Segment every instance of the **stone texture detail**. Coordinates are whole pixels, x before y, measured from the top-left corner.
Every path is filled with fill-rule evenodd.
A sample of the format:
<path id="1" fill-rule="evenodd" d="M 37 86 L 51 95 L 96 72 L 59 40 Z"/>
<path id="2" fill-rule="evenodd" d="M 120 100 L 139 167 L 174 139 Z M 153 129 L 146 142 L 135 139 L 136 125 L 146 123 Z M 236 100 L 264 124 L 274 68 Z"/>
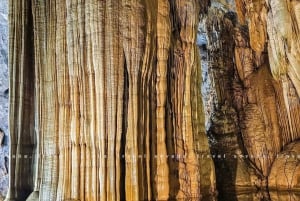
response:
<path id="1" fill-rule="evenodd" d="M 204 127 L 204 116 L 199 88 L 201 80 L 199 54 L 196 44 L 196 32 L 199 14 L 206 10 L 206 3 L 200 6 L 197 0 L 155 1 L 142 1 L 116 0 L 100 1 L 96 0 L 76 1 L 11 1 L 10 7 L 10 38 L 9 42 L 11 51 L 9 60 L 11 93 L 10 98 L 10 123 L 11 145 L 10 181 L 9 190 L 6 200 L 126 200 L 134 200 L 199 199 L 201 195 L 208 194 L 215 190 L 214 165 L 212 159 L 196 157 L 200 153 L 209 153 L 209 146 Z"/>
<path id="2" fill-rule="evenodd" d="M 289 190 L 298 190 L 300 186 L 299 180 L 300 174 L 299 167 L 300 155 L 300 146 L 299 141 L 294 141 L 296 142 L 291 143 L 287 146 L 284 149 L 280 154 L 278 154 L 272 166 L 272 167 L 268 181 L 270 188 L 270 189 Z"/>
<path id="3" fill-rule="evenodd" d="M 238 32 L 235 37 L 236 39 L 236 53 L 235 57 L 238 75 L 243 85 L 242 89 L 244 102 L 241 105 L 242 110 L 241 121 L 243 138 L 247 151 L 251 154 L 266 156 L 251 160 L 257 169 L 264 176 L 265 184 L 270 175 L 268 187 L 273 190 L 277 188 L 270 174 L 271 168 L 273 176 L 276 168 L 271 166 L 280 163 L 276 157 L 287 146 L 295 147 L 298 145 L 287 145 L 299 138 L 298 124 L 299 120 L 299 95 L 298 90 L 299 86 L 296 67 L 298 70 L 297 58 L 290 55 L 296 55 L 300 48 L 296 48 L 297 44 L 297 32 L 299 24 L 297 20 L 297 8 L 300 5 L 298 1 L 288 0 L 289 1 L 271 0 L 267 1 L 261 0 L 236 0 L 237 10 L 240 23 L 245 25 L 249 30 L 249 43 L 247 43 L 241 48 Z M 240 58 L 246 58 L 244 64 Z M 288 173 L 288 180 L 292 179 Z M 239 72 L 244 72 L 244 75 Z"/>
<path id="4" fill-rule="evenodd" d="M 9 63 L 10 87 L 0 83 L 0 101 L 9 98 L 10 167 L 7 169 L 7 158 L 0 158 L 0 179 L 10 177 L 9 188 L 6 200 L 50 201 L 55 200 L 165 200 L 179 199 L 198 200 L 204 196 L 218 194 L 223 195 L 240 190 L 263 189 L 258 195 L 237 195 L 236 199 L 250 199 L 266 197 L 273 200 L 288 199 L 299 200 L 293 193 L 277 194 L 266 190 L 299 190 L 299 158 L 290 155 L 300 155 L 299 141 L 300 133 L 300 75 L 299 44 L 300 2 L 296 0 L 164 0 L 70 0 L 66 1 L 34 0 L 9 0 L 9 58 L 3 56 L 2 46 L 6 45 L 5 40 L 1 40 L 0 63 Z M 6 136 L 8 132 L 1 115 L 1 133 L 5 133 L 3 144 L 7 144 Z M 2 22 L 7 20 L 0 9 L 0 31 L 2 31 Z M 1 111 L 7 109 L 7 105 L 1 106 Z M 7 72 L 1 68 L 1 76 Z M 199 89 L 202 83 L 203 97 Z M 201 68 L 200 56 L 204 63 Z M 202 37 L 197 39 L 197 31 Z M 201 157 L 207 155 L 215 157 Z"/>
<path id="5" fill-rule="evenodd" d="M 9 177 L 8 173 L 9 151 L 9 143 L 8 120 L 8 116 L 9 104 L 8 97 L 9 99 L 8 62 L 8 4 L 6 0 L 0 0 L 0 6 L 1 4 L 0 11 L 0 199 L 6 195 L 8 187 L 8 181 Z"/>
<path id="6" fill-rule="evenodd" d="M 206 88 L 204 98 L 206 108 L 207 122 L 207 127 L 212 155 L 214 158 L 216 173 L 217 190 L 222 198 L 231 197 L 227 193 L 239 190 L 252 189 L 257 183 L 257 177 L 250 165 L 250 162 L 243 144 L 241 132 L 239 116 L 240 108 L 236 107 L 237 98 L 236 97 L 236 74 L 235 66 L 233 61 L 235 44 L 233 38 L 237 21 L 236 15 L 231 9 L 221 7 L 217 4 L 212 4 L 211 8 L 209 8 L 207 16 L 202 19 L 207 37 L 207 43 L 206 48 L 200 47 L 202 54 L 207 51 L 207 68 L 202 68 L 204 76 L 209 77 L 204 80 L 204 84 Z M 239 86 L 241 87 L 240 82 L 238 82 Z"/>

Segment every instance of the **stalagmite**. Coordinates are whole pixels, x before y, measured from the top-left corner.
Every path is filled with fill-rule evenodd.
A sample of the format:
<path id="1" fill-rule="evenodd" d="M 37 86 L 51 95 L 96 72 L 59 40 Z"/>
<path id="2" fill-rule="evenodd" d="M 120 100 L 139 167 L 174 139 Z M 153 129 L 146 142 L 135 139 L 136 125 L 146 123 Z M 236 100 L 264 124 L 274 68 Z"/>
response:
<path id="1" fill-rule="evenodd" d="M 32 9 L 30 1 L 19 1 L 14 3 L 10 3 L 9 8 L 10 18 L 18 19 L 16 23 L 12 23 L 10 27 L 10 39 L 9 48 L 12 50 L 9 59 L 10 71 L 10 102 L 10 138 L 11 142 L 10 147 L 10 177 L 9 190 L 7 196 L 7 200 L 20 200 L 26 198 L 33 189 L 34 184 L 33 177 L 33 170 L 32 166 L 34 154 L 34 145 L 36 139 L 35 134 L 35 114 L 36 105 L 34 104 L 35 89 L 36 71 L 34 59 L 34 49 L 32 48 L 33 40 L 33 28 Z"/>

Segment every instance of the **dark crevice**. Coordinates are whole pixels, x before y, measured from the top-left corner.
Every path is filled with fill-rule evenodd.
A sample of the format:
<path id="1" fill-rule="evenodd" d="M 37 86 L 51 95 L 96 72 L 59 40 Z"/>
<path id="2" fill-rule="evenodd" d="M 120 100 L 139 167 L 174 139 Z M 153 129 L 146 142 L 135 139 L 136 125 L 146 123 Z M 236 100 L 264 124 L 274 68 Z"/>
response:
<path id="1" fill-rule="evenodd" d="M 128 125 L 127 117 L 128 115 L 128 111 L 129 91 L 129 77 L 127 69 L 126 60 L 125 58 L 124 60 L 124 85 L 123 104 L 123 111 L 122 126 L 122 130 L 120 146 L 120 153 L 119 157 L 120 163 L 120 172 L 121 178 L 119 178 L 120 180 L 120 200 L 125 200 L 126 198 L 125 178 L 126 172 L 126 164 L 125 155 L 126 137 L 126 133 Z M 125 52 L 124 54 L 124 59 L 125 57 Z"/>

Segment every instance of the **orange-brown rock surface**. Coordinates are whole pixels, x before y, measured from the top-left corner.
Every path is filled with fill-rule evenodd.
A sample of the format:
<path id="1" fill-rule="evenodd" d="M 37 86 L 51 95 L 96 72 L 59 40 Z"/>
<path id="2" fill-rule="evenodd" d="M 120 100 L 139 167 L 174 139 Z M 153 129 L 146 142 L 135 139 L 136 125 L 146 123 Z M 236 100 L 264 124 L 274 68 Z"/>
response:
<path id="1" fill-rule="evenodd" d="M 268 189 L 299 189 L 298 179 L 299 173 L 298 158 L 286 158 L 289 154 L 299 155 L 300 119 L 299 26 L 300 20 L 299 13 L 300 3 L 296 0 L 229 0 L 196 0 L 60 0 L 9 0 L 9 11 L 10 127 L 10 183 L 6 200 L 39 200 L 43 201 L 64 200 L 92 201 L 97 200 L 158 200 L 179 199 L 198 200 L 204 196 L 218 192 L 222 194 L 240 189 L 245 190 L 259 188 L 263 190 L 259 196 L 246 195 L 247 199 L 258 200 L 266 195 L 275 199 L 296 197 L 292 194 L 276 195 L 264 191 Z M 201 46 L 201 57 L 206 60 L 206 69 L 201 65 L 199 48 L 195 45 L 199 23 L 206 35 L 207 44 Z M 208 89 L 203 100 L 200 88 L 204 83 Z"/>
<path id="2" fill-rule="evenodd" d="M 288 190 L 298 190 L 300 187 L 300 162 L 299 164 L 300 156 L 300 146 L 299 141 L 295 141 L 284 148 L 284 150 L 279 154 L 277 156 L 272 166 L 272 167 L 268 181 L 269 186 L 273 189 Z"/>
<path id="3" fill-rule="evenodd" d="M 243 133 L 245 146 L 248 152 L 255 155 L 262 155 L 266 156 L 251 160 L 266 179 L 269 176 L 271 167 L 274 175 L 274 169 L 271 164 L 278 160 L 276 156 L 280 153 L 285 146 L 299 138 L 299 100 L 297 70 L 298 66 L 295 55 L 298 50 L 297 30 L 299 25 L 296 19 L 299 2 L 291 0 L 287 1 L 273 0 L 268 1 L 258 0 L 237 0 L 237 12 L 241 23 L 246 25 L 249 29 L 249 46 L 250 50 L 249 57 L 253 67 L 245 84 L 249 86 L 244 89 L 246 93 L 247 99 L 243 112 L 242 125 L 244 125 Z M 247 65 L 237 61 L 237 71 L 243 68 L 245 73 L 249 71 L 245 68 Z M 235 55 L 235 58 L 244 58 L 245 50 Z M 273 182 L 269 182 L 269 188 L 276 188 Z M 242 75 L 239 79 L 243 80 Z"/>
<path id="4" fill-rule="evenodd" d="M 209 76 L 209 94 L 205 94 L 205 101 L 208 128 L 212 153 L 216 153 L 216 158 L 220 152 L 231 156 L 241 154 L 243 159 L 237 158 L 228 158 L 215 159 L 217 187 L 221 193 L 227 193 L 228 189 L 234 190 L 241 186 L 245 188 L 253 185 L 259 188 L 266 188 L 275 189 L 274 182 L 268 183 L 269 178 L 273 163 L 277 160 L 277 155 L 282 152 L 285 146 L 299 138 L 299 95 L 297 91 L 297 73 L 291 66 L 298 66 L 296 60 L 289 56 L 297 54 L 297 34 L 298 26 L 296 18 L 298 1 L 280 1 L 272 0 L 268 1 L 252 0 L 235 0 L 235 6 L 222 1 L 212 1 L 212 7 L 204 17 L 207 37 L 207 52 L 208 67 L 208 71 L 203 70 Z M 283 25 L 279 25 L 280 20 L 286 24 L 287 30 Z M 242 166 L 244 171 L 238 171 Z M 234 18 L 236 11 L 238 18 Z M 225 173 L 230 176 L 225 177 Z"/>
<path id="5" fill-rule="evenodd" d="M 10 181 L 9 190 L 6 200 L 83 200 L 136 200 L 199 199 L 202 194 L 207 194 L 215 190 L 214 165 L 211 158 L 199 158 L 197 154 L 204 153 L 209 154 L 209 148 L 204 126 L 204 119 L 201 96 L 198 92 L 201 80 L 199 54 L 195 42 L 199 15 L 206 10 L 207 3 L 194 0 L 158 1 L 144 1 L 116 0 L 100 1 L 96 0 L 44 1 L 10 0 L 10 84 L 11 88 L 10 101 L 10 122 L 11 144 Z"/>

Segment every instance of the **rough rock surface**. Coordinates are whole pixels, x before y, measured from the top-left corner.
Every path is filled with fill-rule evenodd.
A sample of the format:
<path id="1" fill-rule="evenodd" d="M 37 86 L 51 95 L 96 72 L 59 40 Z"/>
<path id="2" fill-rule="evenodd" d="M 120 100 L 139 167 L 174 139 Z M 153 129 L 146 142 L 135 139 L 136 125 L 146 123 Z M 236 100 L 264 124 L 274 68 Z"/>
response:
<path id="1" fill-rule="evenodd" d="M 297 193 L 280 194 L 268 193 L 266 189 L 298 189 L 298 158 L 277 158 L 299 152 L 300 122 L 299 42 L 300 4 L 298 0 L 234 0 L 213 0 L 209 1 L 189 0 L 122 0 L 26 1 L 10 0 L 10 56 L 8 62 L 10 66 L 10 131 L 11 141 L 10 186 L 7 200 L 103 200 L 152 200 L 183 199 L 196 200 L 208 194 L 215 194 L 217 185 L 220 200 L 232 193 L 236 199 L 253 200 L 288 199 L 297 200 Z M 260 189 L 259 193 L 239 195 L 234 191 L 254 188 Z M 203 63 L 201 77 L 199 53 L 196 44 L 200 46 Z M 199 88 L 201 81 L 204 98 L 202 99 Z M 196 38 L 197 28 L 201 37 Z M 202 20 L 198 27 L 200 15 Z"/>
<path id="2" fill-rule="evenodd" d="M 10 0 L 10 9 L 10 39 L 10 85 L 12 94 L 10 101 L 10 125 L 11 145 L 10 182 L 7 200 L 80 200 L 84 201 L 103 200 L 154 200 L 181 199 L 198 200 L 202 195 L 215 193 L 215 180 L 213 159 L 198 157 L 210 153 L 205 129 L 201 94 L 199 88 L 201 81 L 199 53 L 196 44 L 196 32 L 200 13 L 205 11 L 207 1 L 189 0 L 170 1 L 166 0 L 126 0 L 44 1 Z"/>
<path id="3" fill-rule="evenodd" d="M 300 109 L 299 94 L 299 58 L 297 57 L 299 49 L 298 30 L 299 30 L 298 9 L 300 5 L 300 1 L 289 0 L 285 1 L 277 0 L 236 0 L 237 10 L 240 23 L 245 25 L 249 30 L 249 42 L 241 40 L 237 33 L 236 42 L 240 43 L 241 48 L 236 48 L 236 53 L 235 58 L 237 62 L 237 71 L 245 73 L 239 73 L 239 77 L 242 82 L 244 87 L 242 96 L 244 101 L 239 105 L 243 108 L 242 120 L 243 134 L 246 148 L 249 153 L 256 155 L 264 156 L 265 157 L 254 158 L 251 160 L 265 178 L 269 175 L 274 161 L 283 148 L 300 137 L 299 126 L 300 118 L 299 113 Z M 268 188 L 275 188 L 274 182 L 270 182 Z M 244 63 L 238 58 L 244 58 Z M 246 35 L 242 31 L 240 35 Z M 286 175 L 290 177 L 291 173 Z"/>
<path id="4" fill-rule="evenodd" d="M 198 32 L 199 36 L 198 44 L 202 52 L 202 58 L 206 60 L 203 64 L 207 64 L 202 67 L 204 100 L 206 120 L 206 128 L 209 132 L 211 151 L 217 155 L 224 153 L 231 156 L 241 154 L 247 158 L 233 160 L 229 158 L 214 159 L 216 167 L 216 174 L 218 191 L 222 192 L 226 188 L 235 189 L 239 186 L 244 187 L 255 186 L 263 189 L 268 188 L 267 179 L 276 157 L 285 146 L 299 138 L 299 95 L 297 91 L 298 75 L 297 70 L 298 62 L 296 56 L 300 46 L 297 46 L 298 26 L 297 20 L 299 1 L 259 0 L 236 0 L 234 5 L 232 1 L 211 1 L 211 7 L 203 18 L 205 22 L 200 24 Z M 286 31 L 278 21 L 287 23 Z M 273 183 L 269 183 L 269 188 L 275 188 Z M 203 40 L 206 33 L 208 40 Z M 234 17 L 236 10 L 238 18 Z M 229 175 L 225 180 L 223 175 Z M 244 171 L 239 172 L 241 166 Z M 267 34 L 271 40 L 267 40 Z"/>
<path id="5" fill-rule="evenodd" d="M 285 147 L 283 151 L 279 154 L 277 156 L 272 166 L 272 167 L 268 181 L 270 188 L 282 190 L 295 190 L 295 191 L 300 189 L 300 145 L 299 141 L 297 141 L 292 143 Z"/>
<path id="6" fill-rule="evenodd" d="M 242 143 L 241 132 L 239 125 L 238 110 L 234 106 L 235 99 L 233 85 L 234 81 L 235 69 L 233 60 L 234 54 L 234 44 L 233 35 L 235 26 L 237 22 L 236 16 L 232 9 L 235 5 L 223 4 L 213 2 L 206 15 L 201 22 L 198 30 L 199 40 L 198 44 L 201 51 L 203 81 L 202 90 L 205 108 L 206 120 L 206 129 L 208 130 L 211 152 L 215 163 L 217 187 L 220 199 L 226 197 L 230 200 L 231 195 L 238 190 L 252 189 L 256 183 L 256 177 L 253 170 L 250 166 L 249 158 L 245 157 L 247 154 Z M 204 43 L 203 36 L 206 36 L 207 43 Z"/>
<path id="7" fill-rule="evenodd" d="M 7 191 L 8 185 L 8 127 L 8 101 L 9 91 L 8 82 L 9 84 L 8 77 L 8 20 L 8 7 L 7 9 L 8 2 L 5 0 L 0 0 L 0 136 L 1 140 L 0 141 L 0 196 L 5 196 Z M 3 132 L 4 136 L 1 136 Z"/>

